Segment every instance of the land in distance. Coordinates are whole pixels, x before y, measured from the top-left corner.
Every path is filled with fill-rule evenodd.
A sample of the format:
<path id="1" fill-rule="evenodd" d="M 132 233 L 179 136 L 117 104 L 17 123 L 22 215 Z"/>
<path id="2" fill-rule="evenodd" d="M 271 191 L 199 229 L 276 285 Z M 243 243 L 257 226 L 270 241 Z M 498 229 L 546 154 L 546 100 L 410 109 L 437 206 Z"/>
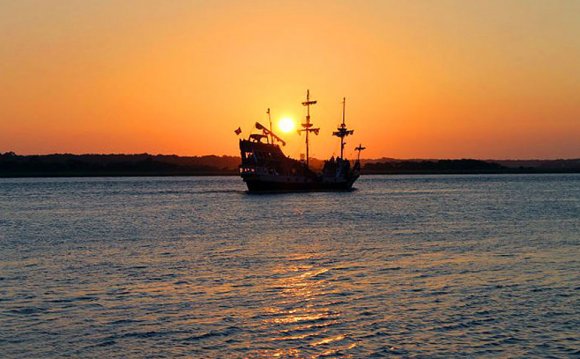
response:
<path id="1" fill-rule="evenodd" d="M 82 154 L 18 155 L 13 152 L 0 154 L 0 177 L 76 177 L 123 176 L 197 176 L 220 175 L 237 175 L 239 171 L 240 158 L 236 156 L 192 156 L 133 154 Z M 446 174 L 521 173 L 580 173 L 580 159 L 536 160 L 487 160 L 465 159 L 416 159 L 404 160 L 388 158 L 379 159 L 361 159 L 362 174 Z M 311 158 L 310 165 L 315 169 L 322 167 L 323 161 Z"/>

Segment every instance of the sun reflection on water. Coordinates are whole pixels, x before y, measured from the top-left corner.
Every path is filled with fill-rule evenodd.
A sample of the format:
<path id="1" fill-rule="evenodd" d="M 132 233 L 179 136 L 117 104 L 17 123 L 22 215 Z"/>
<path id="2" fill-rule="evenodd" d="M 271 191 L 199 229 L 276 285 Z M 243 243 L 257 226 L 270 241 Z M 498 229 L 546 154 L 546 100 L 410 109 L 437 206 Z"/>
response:
<path id="1" fill-rule="evenodd" d="M 306 357 L 315 358 L 321 356 L 343 355 L 345 351 L 355 347 L 357 343 L 344 342 L 349 339 L 343 334 L 336 332 L 342 322 L 342 313 L 333 309 L 333 300 L 327 297 L 336 291 L 335 285 L 327 278 L 332 275 L 332 268 L 312 263 L 320 262 L 320 255 L 303 253 L 291 255 L 285 263 L 302 262 L 285 267 L 281 266 L 274 269 L 275 280 L 271 283 L 271 287 L 277 295 L 276 305 L 265 309 L 266 317 L 262 321 L 272 334 L 271 342 L 283 347 L 264 351 L 259 354 L 268 357 Z"/>

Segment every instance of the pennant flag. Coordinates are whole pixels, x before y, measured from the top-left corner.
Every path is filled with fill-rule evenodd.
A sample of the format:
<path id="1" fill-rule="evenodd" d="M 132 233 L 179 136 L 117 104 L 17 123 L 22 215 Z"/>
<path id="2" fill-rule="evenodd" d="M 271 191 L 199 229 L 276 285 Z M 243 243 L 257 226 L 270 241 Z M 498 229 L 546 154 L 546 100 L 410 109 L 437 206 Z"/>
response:
<path id="1" fill-rule="evenodd" d="M 238 127 L 234 132 L 237 134 L 235 135 L 240 135 L 240 134 L 242 131 L 240 127 Z"/>

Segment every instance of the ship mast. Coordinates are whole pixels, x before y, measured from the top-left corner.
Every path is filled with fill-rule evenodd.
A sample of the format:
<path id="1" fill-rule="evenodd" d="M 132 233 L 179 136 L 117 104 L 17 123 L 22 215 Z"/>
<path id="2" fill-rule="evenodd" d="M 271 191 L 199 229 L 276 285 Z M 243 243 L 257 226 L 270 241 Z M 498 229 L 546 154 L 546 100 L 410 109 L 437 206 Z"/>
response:
<path id="1" fill-rule="evenodd" d="M 354 149 L 359 152 L 358 153 L 357 161 L 360 161 L 360 157 L 361 151 L 365 150 L 366 148 L 367 147 L 363 147 L 362 144 L 358 144 L 360 145 Z"/>
<path id="2" fill-rule="evenodd" d="M 269 107 L 267 110 L 268 117 L 269 119 L 269 123 L 270 139 L 270 143 L 273 144 L 273 138 L 272 123 L 270 109 Z"/>
<path id="3" fill-rule="evenodd" d="M 313 132 L 318 135 L 320 128 L 312 128 L 312 125 L 310 121 L 310 105 L 316 104 L 318 102 L 314 100 L 310 101 L 309 90 L 307 92 L 306 101 L 301 103 L 308 108 L 307 109 L 306 122 L 300 125 L 304 128 L 300 130 L 299 129 L 299 133 L 304 132 L 306 133 L 306 137 L 305 141 L 306 145 L 306 164 L 308 168 L 309 162 L 309 132 Z"/>
<path id="4" fill-rule="evenodd" d="M 342 121 L 341 125 L 337 128 L 337 131 L 333 132 L 333 135 L 339 137 L 341 141 L 340 154 L 340 160 L 344 159 L 343 156 L 344 152 L 344 148 L 346 144 L 344 141 L 344 137 L 348 136 L 353 134 L 354 130 L 348 130 L 345 123 L 345 108 L 346 98 L 343 98 L 342 104 L 343 106 L 342 117 Z"/>

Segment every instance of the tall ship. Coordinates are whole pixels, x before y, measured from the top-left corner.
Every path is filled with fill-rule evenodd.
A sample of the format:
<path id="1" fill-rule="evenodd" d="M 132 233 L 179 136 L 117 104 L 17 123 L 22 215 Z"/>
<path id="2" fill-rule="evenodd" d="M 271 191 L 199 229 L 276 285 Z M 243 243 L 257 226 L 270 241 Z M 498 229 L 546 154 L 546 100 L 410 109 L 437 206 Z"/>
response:
<path id="1" fill-rule="evenodd" d="M 357 158 L 353 163 L 344 157 L 345 138 L 353 134 L 355 130 L 348 129 L 345 123 L 345 114 L 346 98 L 342 103 L 342 122 L 332 134 L 340 139 L 340 157 L 334 158 L 334 156 L 325 161 L 321 171 L 316 171 L 311 168 L 309 154 L 310 138 L 311 134 L 318 135 L 320 130 L 314 127 L 311 121 L 310 109 L 317 101 L 311 100 L 309 90 L 307 90 L 306 99 L 302 104 L 306 107 L 306 117 L 298 132 L 305 135 L 306 152 L 304 159 L 298 160 L 286 156 L 279 145 L 285 146 L 286 142 L 272 131 L 272 123 L 269 108 L 267 112 L 270 122 L 269 128 L 256 121 L 255 127 L 260 133 L 250 134 L 248 138 L 239 140 L 239 144 L 241 155 L 240 173 L 250 192 L 280 192 L 303 191 L 349 191 L 360 175 L 360 154 L 365 148 L 360 145 L 354 149 L 359 152 Z"/>

